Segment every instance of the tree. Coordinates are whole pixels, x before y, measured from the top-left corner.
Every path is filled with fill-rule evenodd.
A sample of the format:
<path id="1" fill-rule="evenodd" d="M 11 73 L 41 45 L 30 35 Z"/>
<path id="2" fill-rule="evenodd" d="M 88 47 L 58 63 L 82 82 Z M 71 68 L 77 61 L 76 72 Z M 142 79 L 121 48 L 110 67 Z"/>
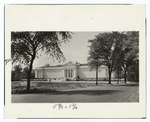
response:
<path id="1" fill-rule="evenodd" d="M 118 85 L 121 77 L 122 79 L 122 68 L 119 62 L 117 63 L 119 63 L 116 67 L 117 74 L 118 78 L 118 83 L 117 81 Z"/>
<path id="2" fill-rule="evenodd" d="M 14 81 L 20 81 L 21 79 L 21 77 L 22 69 L 20 65 L 15 65 L 14 68 L 15 69 L 11 71 L 11 80 Z"/>
<path id="3" fill-rule="evenodd" d="M 22 72 L 22 79 L 27 79 L 28 77 L 29 68 L 27 67 L 25 67 Z M 33 70 L 31 73 L 31 77 L 29 78 L 34 79 L 35 78 L 35 74 Z"/>
<path id="4" fill-rule="evenodd" d="M 101 60 L 100 58 L 99 60 L 99 52 L 98 54 L 99 50 L 99 49 L 97 45 L 97 40 L 91 40 L 87 41 L 91 43 L 92 44 L 88 47 L 90 47 L 89 54 L 89 56 L 87 60 L 89 65 L 92 71 L 94 68 L 96 71 L 96 85 L 98 85 L 98 68 L 102 65 Z"/>
<path id="5" fill-rule="evenodd" d="M 15 75 L 15 73 L 12 69 L 11 74 L 11 81 L 15 81 L 14 77 Z"/>
<path id="6" fill-rule="evenodd" d="M 101 61 L 102 64 L 107 66 L 108 68 L 109 80 L 108 84 L 111 84 L 111 75 L 112 73 L 116 68 L 121 59 L 120 58 L 120 45 L 122 38 L 123 40 L 124 35 L 119 33 L 120 32 L 102 32 L 104 33 L 100 33 L 94 37 L 96 38 L 92 40 L 95 40 L 96 42 L 97 43 L 93 46 L 98 50 L 94 51 L 98 54 L 98 58 L 101 59 L 102 63 Z M 91 43 L 96 43 L 93 41 L 91 41 Z"/>
<path id="7" fill-rule="evenodd" d="M 139 60 L 135 60 L 133 65 L 131 65 L 128 69 L 128 79 L 131 80 L 136 81 L 134 82 L 139 82 Z"/>
<path id="8" fill-rule="evenodd" d="M 124 74 L 124 81 L 126 84 L 127 78 L 127 73 L 128 69 L 133 63 L 133 57 L 131 57 L 127 59 L 124 59 L 122 67 Z"/>
<path id="9" fill-rule="evenodd" d="M 125 83 L 126 83 L 127 71 L 130 66 L 134 65 L 135 61 L 139 60 L 138 59 L 138 52 L 139 48 L 138 47 L 139 37 L 139 33 L 135 31 L 134 32 L 130 32 L 106 32 L 100 33 L 97 35 L 96 35 L 94 39 L 89 42 L 92 44 L 93 44 L 93 49 L 92 48 L 89 50 L 92 50 L 95 49 L 93 53 L 89 55 L 95 55 L 96 53 L 96 57 L 95 60 L 102 59 L 100 60 L 102 64 L 107 66 L 108 67 L 109 81 L 108 83 L 111 84 L 111 76 L 112 72 L 116 70 L 121 67 L 124 74 Z M 134 73 L 137 74 L 136 77 L 138 74 L 138 73 Z M 138 69 L 137 67 L 136 69 Z"/>
<path id="10" fill-rule="evenodd" d="M 65 59 L 63 53 L 60 48 L 62 42 L 68 42 L 71 37 L 71 33 L 67 32 L 46 32 L 48 31 L 42 32 L 34 31 L 30 31 L 28 32 L 11 32 L 11 56 L 13 60 L 13 64 L 15 62 L 19 62 L 29 67 L 27 85 L 27 91 L 31 90 L 30 89 L 30 79 L 32 70 L 32 66 L 34 61 L 37 56 L 38 58 L 38 53 L 41 49 L 41 51 L 45 51 L 46 54 L 54 60 L 55 59 L 60 61 L 64 61 Z"/>
<path id="11" fill-rule="evenodd" d="M 120 51 L 121 53 L 120 58 L 122 59 L 121 61 L 122 69 L 124 73 L 124 81 L 126 84 L 127 78 L 127 74 L 128 68 L 132 67 L 133 70 L 134 68 L 133 68 L 134 66 L 137 67 L 136 69 L 138 69 L 138 67 L 139 67 L 137 62 L 138 62 L 139 55 L 138 57 L 139 50 L 139 46 L 138 48 L 139 42 L 139 32 L 135 31 L 130 31 L 128 32 L 124 32 L 126 36 L 126 39 L 125 37 L 123 41 L 122 39 L 122 42 L 120 46 L 121 47 L 122 47 Z M 134 70 L 136 75 L 137 73 L 138 75 L 138 73 Z M 137 70 L 138 72 L 140 71 L 138 70 Z M 136 64 L 138 65 L 135 65 Z"/>
<path id="12" fill-rule="evenodd" d="M 23 70 L 22 75 L 22 79 L 27 79 L 29 70 L 28 66 L 27 68 L 26 66 Z"/>

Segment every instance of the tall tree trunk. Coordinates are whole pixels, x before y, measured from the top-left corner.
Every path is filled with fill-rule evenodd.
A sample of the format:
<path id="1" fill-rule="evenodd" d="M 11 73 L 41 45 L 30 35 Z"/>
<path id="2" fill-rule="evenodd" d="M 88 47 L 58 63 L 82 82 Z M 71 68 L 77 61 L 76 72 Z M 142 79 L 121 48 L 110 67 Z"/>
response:
<path id="1" fill-rule="evenodd" d="M 136 74 L 138 74 L 135 70 L 134 72 L 134 81 L 137 82 L 138 82 L 138 75 Z"/>
<path id="2" fill-rule="evenodd" d="M 109 80 L 108 84 L 111 84 L 111 71 L 109 71 Z"/>
<path id="3" fill-rule="evenodd" d="M 118 82 L 117 82 L 119 85 L 119 79 L 120 73 L 119 68 L 117 72 L 118 78 Z"/>
<path id="4" fill-rule="evenodd" d="M 126 76 L 126 71 L 125 69 L 124 76 L 124 83 L 126 83 L 126 78 L 127 74 Z"/>
<path id="5" fill-rule="evenodd" d="M 98 65 L 96 68 L 96 85 L 98 85 Z"/>
<path id="6" fill-rule="evenodd" d="M 138 82 L 139 78 L 138 77 L 138 73 L 135 69 L 134 71 L 134 78 L 135 82 Z"/>
<path id="7" fill-rule="evenodd" d="M 32 70 L 33 60 L 34 62 L 34 57 L 32 57 L 29 69 L 27 79 L 27 89 L 25 90 L 30 91 L 30 79 Z"/>
<path id="8" fill-rule="evenodd" d="M 134 75 L 134 81 L 137 82 L 136 73 Z"/>
<path id="9" fill-rule="evenodd" d="M 118 79 L 117 84 L 119 84 L 119 76 Z"/>

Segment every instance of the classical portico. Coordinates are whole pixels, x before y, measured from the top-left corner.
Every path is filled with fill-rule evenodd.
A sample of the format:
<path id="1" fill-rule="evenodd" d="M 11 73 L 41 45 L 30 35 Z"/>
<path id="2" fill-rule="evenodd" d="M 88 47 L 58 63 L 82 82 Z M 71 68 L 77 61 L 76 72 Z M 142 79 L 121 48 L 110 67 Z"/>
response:
<path id="1" fill-rule="evenodd" d="M 76 79 L 77 77 L 77 65 L 72 62 L 69 62 L 63 66 L 63 77 L 66 79 Z"/>
<path id="2" fill-rule="evenodd" d="M 56 78 L 54 79 L 58 78 L 69 79 L 71 80 L 72 78 L 72 80 L 77 78 L 77 65 L 72 62 L 69 62 L 64 65 L 50 66 L 45 66 L 34 69 L 35 73 L 35 77 L 38 78 L 42 78 L 46 79 L 51 78 L 49 79 L 53 78 L 51 79 Z"/>
<path id="3" fill-rule="evenodd" d="M 43 70 L 35 70 L 35 78 L 43 78 Z"/>

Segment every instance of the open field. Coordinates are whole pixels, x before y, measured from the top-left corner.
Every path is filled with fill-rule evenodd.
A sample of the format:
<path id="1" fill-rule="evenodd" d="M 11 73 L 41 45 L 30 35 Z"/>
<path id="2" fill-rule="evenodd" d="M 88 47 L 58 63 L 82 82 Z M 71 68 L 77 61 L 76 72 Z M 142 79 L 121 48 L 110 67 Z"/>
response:
<path id="1" fill-rule="evenodd" d="M 80 88 L 92 87 L 96 87 L 95 82 L 88 83 L 84 82 L 79 82 L 81 81 L 77 82 L 73 81 L 61 82 L 38 82 L 34 81 L 30 83 L 31 88 L 30 93 L 34 92 L 35 93 L 39 93 L 39 92 L 43 93 L 47 92 L 51 91 L 49 92 L 55 91 L 68 90 Z M 12 94 L 23 93 L 27 92 L 24 90 L 26 90 L 27 82 L 23 81 L 25 82 L 12 82 Z"/>
<path id="2" fill-rule="evenodd" d="M 134 83 L 130 83 L 126 84 L 122 83 L 118 84 L 114 83 L 111 85 L 109 85 L 105 83 L 99 83 L 98 87 L 97 85 L 96 87 L 95 82 L 93 83 L 80 82 L 76 83 L 68 83 L 70 82 L 64 83 L 66 82 L 61 83 L 41 82 L 31 82 L 31 91 L 30 93 L 26 93 L 25 91 L 26 87 L 26 82 L 14 83 L 16 82 L 12 83 L 12 103 L 53 103 L 58 102 L 56 103 L 67 102 L 138 102 L 139 100 L 139 88 L 138 84 Z"/>
<path id="3" fill-rule="evenodd" d="M 58 81 L 54 82 L 40 81 L 31 81 L 30 84 L 31 89 L 30 93 L 35 92 L 33 93 L 37 93 L 42 92 L 40 93 L 51 91 L 69 90 L 73 89 L 82 88 L 92 87 L 96 87 L 95 82 L 96 81 L 70 81 L 56 82 Z M 26 93 L 26 91 L 27 81 L 22 81 L 24 82 L 18 81 L 13 81 L 12 84 L 12 94 L 15 94 Z M 107 85 L 108 81 L 99 81 L 98 84 L 100 86 Z M 112 81 L 112 85 L 118 85 L 117 82 L 118 81 Z M 121 84 L 123 84 L 122 80 L 120 83 Z M 132 83 L 131 81 L 130 83 Z"/>

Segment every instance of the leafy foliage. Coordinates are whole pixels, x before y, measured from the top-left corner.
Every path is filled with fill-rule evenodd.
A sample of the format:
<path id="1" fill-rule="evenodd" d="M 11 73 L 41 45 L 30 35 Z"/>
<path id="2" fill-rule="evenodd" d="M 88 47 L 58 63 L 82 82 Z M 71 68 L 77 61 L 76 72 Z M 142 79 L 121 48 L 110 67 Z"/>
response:
<path id="1" fill-rule="evenodd" d="M 90 41 L 92 46 L 90 46 L 90 50 L 93 50 L 91 51 L 90 52 L 94 51 L 92 52 L 94 53 L 89 53 L 90 57 L 95 57 L 96 55 L 97 59 L 99 59 L 101 64 L 106 65 L 108 67 L 109 77 L 109 83 L 111 83 L 111 72 L 115 70 L 115 69 L 118 64 L 117 62 L 119 62 L 120 58 L 119 59 L 120 54 L 119 49 L 120 51 L 120 44 L 122 39 L 124 35 L 117 32 L 103 32 L 105 33 L 100 33 L 94 37 L 96 38 Z"/>
<path id="2" fill-rule="evenodd" d="M 63 53 L 60 48 L 62 42 L 66 43 L 67 42 L 68 42 L 71 37 L 71 33 L 67 32 L 56 32 L 38 31 L 30 31 L 26 32 L 11 32 L 11 55 L 13 62 L 14 63 L 18 62 L 25 65 L 29 67 L 28 77 L 27 88 L 28 92 L 30 89 L 30 77 L 31 75 L 33 62 L 36 57 L 38 58 L 38 53 L 41 49 L 41 51 L 45 51 L 46 54 L 54 60 L 55 59 L 59 61 L 64 61 L 65 59 Z"/>
<path id="3" fill-rule="evenodd" d="M 20 65 L 17 65 L 13 68 L 15 69 L 11 71 L 11 81 L 20 81 L 21 79 L 21 75 L 22 69 Z"/>
<path id="4" fill-rule="evenodd" d="M 138 60 L 138 55 L 139 47 L 138 49 L 139 39 L 139 32 L 133 31 L 135 32 L 129 32 L 105 32 L 97 34 L 93 40 L 89 40 L 90 44 L 91 42 L 89 54 L 90 55 L 88 59 L 89 63 L 90 66 L 93 67 L 100 63 L 102 66 L 102 64 L 107 66 L 108 67 L 109 79 L 109 83 L 111 83 L 111 73 L 115 70 L 122 68 L 122 69 L 124 72 L 126 78 L 126 75 L 128 67 L 133 65 L 136 63 L 134 62 Z"/>
<path id="5" fill-rule="evenodd" d="M 92 44 L 88 47 L 90 48 L 89 52 L 89 56 L 87 60 L 89 65 L 92 71 L 94 68 L 96 71 L 96 85 L 98 85 L 98 69 L 102 64 L 102 62 L 99 56 L 99 49 L 97 45 L 97 43 L 98 43 L 96 39 L 94 40 L 89 40 L 88 42 Z"/>
<path id="6" fill-rule="evenodd" d="M 60 48 L 62 42 L 68 42 L 71 37 L 70 33 L 68 32 L 12 32 L 11 35 L 11 53 L 13 61 L 14 62 L 20 62 L 26 64 L 24 65 L 29 65 L 31 61 L 32 58 L 38 57 L 38 51 L 41 50 L 46 52 L 46 54 L 54 59 L 55 58 L 58 60 L 65 60 L 65 58 Z M 62 36 L 62 41 L 60 41 L 60 37 Z"/>
<path id="7" fill-rule="evenodd" d="M 97 46 L 98 44 L 97 40 L 90 40 L 87 42 L 90 42 L 92 44 L 88 47 L 90 48 L 89 52 L 89 56 L 87 60 L 89 65 L 90 65 L 91 69 L 91 70 L 98 66 L 99 67 L 102 63 L 100 62 L 102 62 L 100 57 L 99 54 L 99 47 Z"/>
<path id="8" fill-rule="evenodd" d="M 27 79 L 28 77 L 29 68 L 27 67 L 25 67 L 22 72 L 21 77 L 22 75 L 22 79 Z M 29 78 L 34 79 L 35 77 L 35 72 L 33 70 L 31 73 L 31 77 Z"/>
<path id="9" fill-rule="evenodd" d="M 127 72 L 129 77 L 130 74 L 132 74 L 133 77 L 133 72 L 130 72 L 132 71 L 127 69 L 132 69 L 133 67 L 137 67 L 137 72 L 134 72 L 135 76 L 137 73 L 138 75 L 139 69 L 138 70 L 139 64 L 137 63 L 139 59 L 139 46 L 138 48 L 139 44 L 139 32 L 135 31 L 130 31 L 125 33 L 126 35 L 126 40 L 124 40 L 124 43 L 123 41 L 121 47 L 122 47 L 120 51 L 121 53 L 121 58 L 122 60 L 120 61 L 123 73 L 124 73 L 124 80 L 126 84 L 126 82 Z"/>

